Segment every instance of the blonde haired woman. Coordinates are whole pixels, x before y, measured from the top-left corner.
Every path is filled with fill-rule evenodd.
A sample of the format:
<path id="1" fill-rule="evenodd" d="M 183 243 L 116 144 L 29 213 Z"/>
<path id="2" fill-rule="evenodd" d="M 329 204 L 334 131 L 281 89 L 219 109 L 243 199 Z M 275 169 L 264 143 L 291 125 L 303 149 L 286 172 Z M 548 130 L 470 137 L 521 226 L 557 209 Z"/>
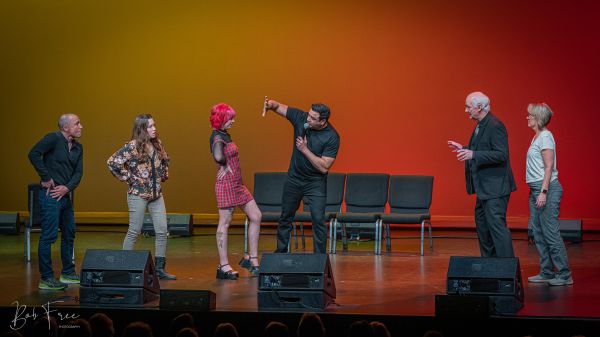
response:
<path id="1" fill-rule="evenodd" d="M 558 219 L 563 191 L 562 187 L 558 180 L 556 146 L 554 138 L 547 126 L 551 119 L 553 112 L 546 103 L 529 104 L 527 117 L 528 125 L 535 133 L 527 154 L 526 163 L 526 181 L 530 188 L 529 202 L 530 210 L 529 226 L 533 232 L 536 247 L 540 255 L 540 274 L 528 278 L 529 282 L 538 283 L 547 283 L 554 286 L 572 285 L 573 281 L 569 265 L 565 246 L 559 231 L 559 224 Z"/>

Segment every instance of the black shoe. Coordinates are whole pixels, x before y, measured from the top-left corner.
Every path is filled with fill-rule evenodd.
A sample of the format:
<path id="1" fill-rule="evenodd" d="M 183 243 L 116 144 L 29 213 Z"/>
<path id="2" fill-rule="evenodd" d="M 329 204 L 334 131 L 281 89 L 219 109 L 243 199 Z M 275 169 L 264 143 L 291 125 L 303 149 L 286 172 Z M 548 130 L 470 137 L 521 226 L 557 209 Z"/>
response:
<path id="1" fill-rule="evenodd" d="M 252 266 L 250 270 L 248 271 L 254 276 L 259 276 L 259 274 L 260 270 L 258 266 Z"/>
<path id="2" fill-rule="evenodd" d="M 245 269 L 250 270 L 250 269 L 252 266 L 250 260 L 243 257 L 240 261 L 239 264 L 239 266 Z"/>
<path id="3" fill-rule="evenodd" d="M 219 265 L 217 268 L 216 278 L 219 279 L 223 279 L 236 280 L 238 279 L 239 273 L 235 272 L 234 270 L 224 271 L 223 272 L 222 268 L 229 265 L 227 264 L 223 265 Z"/>
<path id="4" fill-rule="evenodd" d="M 44 290 L 65 290 L 68 286 L 68 284 L 60 282 L 60 281 L 55 279 L 52 277 L 53 278 L 41 279 L 39 283 L 38 288 Z"/>
<path id="5" fill-rule="evenodd" d="M 61 274 L 60 278 L 59 279 L 60 282 L 66 284 L 79 284 L 80 282 L 80 276 L 74 272 L 70 274 Z"/>
<path id="6" fill-rule="evenodd" d="M 239 265 L 247 270 L 253 275 L 258 275 L 259 266 L 253 266 L 251 262 L 253 259 L 258 261 L 258 258 L 256 257 L 249 257 L 249 259 L 243 258 L 240 261 Z"/>

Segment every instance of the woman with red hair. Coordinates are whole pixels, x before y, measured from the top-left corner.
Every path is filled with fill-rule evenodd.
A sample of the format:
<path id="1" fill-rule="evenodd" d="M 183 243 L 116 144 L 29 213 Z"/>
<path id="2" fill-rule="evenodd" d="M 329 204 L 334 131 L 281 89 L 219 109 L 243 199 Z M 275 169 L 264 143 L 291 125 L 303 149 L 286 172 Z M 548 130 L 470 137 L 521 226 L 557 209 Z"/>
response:
<path id="1" fill-rule="evenodd" d="M 215 190 L 219 215 L 219 222 L 216 235 L 217 245 L 220 261 L 216 275 L 217 279 L 226 279 L 235 280 L 240 275 L 229 265 L 227 253 L 228 230 L 235 207 L 240 207 L 246 214 L 249 220 L 248 234 L 249 254 L 244 256 L 240 262 L 240 266 L 247 269 L 253 275 L 258 275 L 259 270 L 258 257 L 258 242 L 259 232 L 262 215 L 252 195 L 243 184 L 238 149 L 227 130 L 232 127 L 236 113 L 228 104 L 220 103 L 212 107 L 210 121 L 213 131 L 210 138 L 210 144 L 212 155 L 218 167 L 215 186 Z"/>

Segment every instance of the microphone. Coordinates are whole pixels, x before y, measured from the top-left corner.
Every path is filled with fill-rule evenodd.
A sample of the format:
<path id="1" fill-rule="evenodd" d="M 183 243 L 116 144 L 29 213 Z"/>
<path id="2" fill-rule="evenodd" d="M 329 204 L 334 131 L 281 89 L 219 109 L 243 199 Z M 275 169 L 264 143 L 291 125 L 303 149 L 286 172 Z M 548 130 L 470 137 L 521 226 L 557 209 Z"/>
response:
<path id="1" fill-rule="evenodd" d="M 308 129 L 309 129 L 309 125 L 307 122 L 303 124 L 303 129 L 301 130 L 300 137 L 304 138 Z"/>

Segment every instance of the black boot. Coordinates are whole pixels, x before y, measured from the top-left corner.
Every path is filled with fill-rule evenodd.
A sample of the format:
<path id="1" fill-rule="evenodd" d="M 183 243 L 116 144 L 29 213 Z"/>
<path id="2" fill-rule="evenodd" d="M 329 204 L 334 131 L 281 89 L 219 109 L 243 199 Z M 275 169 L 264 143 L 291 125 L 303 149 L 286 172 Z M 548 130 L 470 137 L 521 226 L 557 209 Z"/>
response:
<path id="1" fill-rule="evenodd" d="M 166 258 L 164 257 L 156 257 L 155 260 L 155 266 L 157 275 L 160 280 L 176 280 L 176 276 L 168 273 L 165 269 L 166 262 Z"/>

